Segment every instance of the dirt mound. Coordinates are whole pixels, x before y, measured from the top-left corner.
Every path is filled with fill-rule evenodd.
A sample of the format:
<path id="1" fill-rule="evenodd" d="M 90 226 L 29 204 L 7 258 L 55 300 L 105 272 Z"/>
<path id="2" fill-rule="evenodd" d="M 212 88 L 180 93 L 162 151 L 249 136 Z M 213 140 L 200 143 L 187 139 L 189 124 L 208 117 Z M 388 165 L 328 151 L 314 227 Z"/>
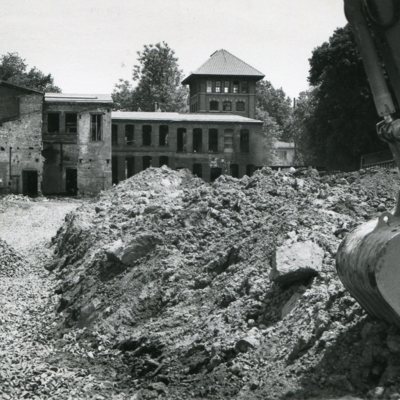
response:
<path id="1" fill-rule="evenodd" d="M 51 266 L 60 278 L 58 310 L 63 314 L 65 326 L 88 327 L 102 343 L 109 343 L 120 349 L 138 388 L 137 398 L 200 399 L 243 399 L 306 398 L 346 394 L 395 395 L 399 370 L 400 335 L 395 329 L 370 320 L 344 289 L 336 275 L 334 264 L 335 252 L 343 236 L 357 224 L 393 207 L 398 183 L 398 173 L 383 171 L 361 172 L 320 177 L 314 170 L 299 171 L 293 174 L 264 169 L 240 180 L 223 176 L 210 185 L 184 171 L 150 168 L 101 195 L 96 203 L 83 206 L 69 216 L 54 241 L 57 257 Z M 310 248 L 318 261 L 312 263 L 309 258 Z"/>
<path id="2" fill-rule="evenodd" d="M 4 241 L 0 239 L 0 278 L 15 276 L 25 273 L 27 264 L 24 258 L 13 248 Z"/>

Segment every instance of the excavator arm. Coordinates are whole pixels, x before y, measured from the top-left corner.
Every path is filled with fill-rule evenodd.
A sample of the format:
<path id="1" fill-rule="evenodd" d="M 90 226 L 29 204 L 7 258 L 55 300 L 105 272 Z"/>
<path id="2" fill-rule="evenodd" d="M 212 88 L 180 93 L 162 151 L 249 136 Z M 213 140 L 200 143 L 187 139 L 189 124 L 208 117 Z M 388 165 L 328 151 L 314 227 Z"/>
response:
<path id="1" fill-rule="evenodd" d="M 341 244 L 337 252 L 336 263 L 338 274 L 344 285 L 363 307 L 374 316 L 400 326 L 400 195 L 394 213 L 384 213 L 377 219 L 362 225 L 349 234 Z M 400 169 L 400 119 L 398 119 L 400 99 L 400 0 L 344 0 L 346 16 L 352 28 L 363 62 L 378 114 L 383 120 L 377 124 L 377 132 L 380 138 L 388 144 L 397 165 Z"/>

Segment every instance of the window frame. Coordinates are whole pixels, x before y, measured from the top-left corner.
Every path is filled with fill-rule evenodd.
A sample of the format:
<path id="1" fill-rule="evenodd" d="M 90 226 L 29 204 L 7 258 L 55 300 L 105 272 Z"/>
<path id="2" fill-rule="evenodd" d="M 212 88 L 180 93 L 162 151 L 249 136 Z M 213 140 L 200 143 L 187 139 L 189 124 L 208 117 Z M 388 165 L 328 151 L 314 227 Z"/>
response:
<path id="1" fill-rule="evenodd" d="M 55 134 L 60 133 L 60 112 L 54 111 L 56 112 L 50 111 L 48 112 L 47 113 L 47 133 L 51 134 Z M 55 116 L 57 116 L 57 121 L 58 129 L 56 130 L 49 130 L 49 117 L 50 115 Z"/>
<path id="2" fill-rule="evenodd" d="M 101 113 L 91 113 L 90 116 L 90 123 L 91 141 L 94 142 L 99 142 L 103 140 L 103 114 Z M 96 121 L 94 123 L 93 118 L 96 118 Z"/>

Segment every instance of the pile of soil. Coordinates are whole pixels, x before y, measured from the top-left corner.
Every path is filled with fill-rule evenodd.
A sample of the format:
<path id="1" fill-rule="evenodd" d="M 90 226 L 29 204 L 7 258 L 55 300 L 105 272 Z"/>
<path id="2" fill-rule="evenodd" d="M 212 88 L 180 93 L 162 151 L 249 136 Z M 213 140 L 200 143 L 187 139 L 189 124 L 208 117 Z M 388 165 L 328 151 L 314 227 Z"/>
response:
<path id="1" fill-rule="evenodd" d="M 211 185 L 185 171 L 174 171 L 164 168 L 150 168 L 100 195 L 97 202 L 84 205 L 69 215 L 54 240 L 56 256 L 50 267 L 61 281 L 56 292 L 60 297 L 58 307 L 64 326 L 85 328 L 101 346 L 113 346 L 119 350 L 132 375 L 132 385 L 137 388 L 136 399 L 237 399 L 326 398 L 348 394 L 380 398 L 400 399 L 400 334 L 398 329 L 369 318 L 344 288 L 336 275 L 334 258 L 338 245 L 346 233 L 358 224 L 394 207 L 399 177 L 395 171 L 364 171 L 321 177 L 316 171 L 276 172 L 266 168 L 240 180 L 223 176 Z M 297 271 L 291 275 L 281 271 L 283 280 L 276 279 L 276 251 L 295 245 L 301 248 L 311 243 L 319 249 L 320 263 L 311 272 Z"/>
<path id="2" fill-rule="evenodd" d="M 16 276 L 22 276 L 26 271 L 27 264 L 25 260 L 22 255 L 17 252 L 14 248 L 7 244 L 4 240 L 0 239 L 0 278 Z"/>

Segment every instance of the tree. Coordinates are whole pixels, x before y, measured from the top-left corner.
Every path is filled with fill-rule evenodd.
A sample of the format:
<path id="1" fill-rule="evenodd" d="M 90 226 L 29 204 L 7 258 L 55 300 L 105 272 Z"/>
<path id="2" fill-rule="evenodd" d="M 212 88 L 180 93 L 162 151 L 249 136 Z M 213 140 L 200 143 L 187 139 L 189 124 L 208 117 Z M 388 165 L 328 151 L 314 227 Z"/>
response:
<path id="1" fill-rule="evenodd" d="M 268 113 L 270 119 L 273 119 L 276 123 L 279 129 L 278 136 L 279 139 L 285 141 L 291 141 L 292 139 L 291 125 L 292 113 L 291 100 L 285 93 L 282 88 L 276 89 L 274 87 L 268 80 L 262 80 L 257 83 L 256 90 L 256 96 L 257 106 L 260 111 L 264 111 Z"/>
<path id="2" fill-rule="evenodd" d="M 10 52 L 0 57 L 0 79 L 11 83 L 46 92 L 61 92 L 60 88 L 54 85 L 54 80 L 51 74 L 45 74 L 35 67 L 29 69 L 24 59 L 21 58 L 17 52 Z"/>
<path id="3" fill-rule="evenodd" d="M 325 165 L 329 168 L 348 170 L 358 168 L 361 154 L 378 151 L 388 147 L 379 140 L 375 132 L 375 126 L 379 119 L 375 109 L 371 92 L 359 53 L 350 27 L 347 26 L 336 30 L 331 38 L 313 51 L 310 63 L 309 82 L 314 87 L 313 92 L 314 99 L 313 112 L 307 118 L 306 124 L 307 126 L 306 135 L 309 142 L 310 150 L 319 165 Z"/>
<path id="4" fill-rule="evenodd" d="M 169 47 L 167 43 L 163 42 L 152 45 L 145 45 L 142 51 L 138 51 L 138 64 L 134 65 L 132 78 L 136 85 L 135 87 L 128 81 L 121 80 L 115 87 L 113 95 L 114 100 L 118 109 L 127 110 L 131 110 L 154 111 L 156 107 L 164 111 L 184 111 L 187 107 L 187 90 L 180 84 L 183 76 L 178 64 L 178 59 L 175 55 L 175 52 Z"/>

